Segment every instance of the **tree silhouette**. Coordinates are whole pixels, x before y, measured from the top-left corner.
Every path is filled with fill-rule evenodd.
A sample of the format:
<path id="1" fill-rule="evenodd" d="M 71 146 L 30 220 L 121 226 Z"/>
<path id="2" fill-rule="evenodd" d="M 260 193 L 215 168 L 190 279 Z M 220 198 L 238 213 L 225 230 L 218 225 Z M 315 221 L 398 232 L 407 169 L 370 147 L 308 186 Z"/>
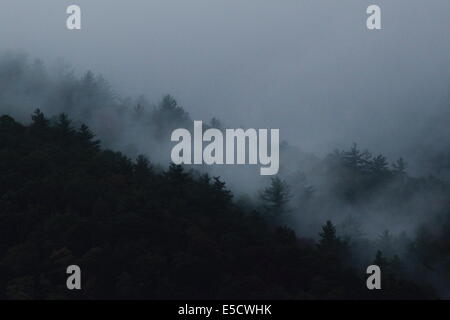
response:
<path id="1" fill-rule="evenodd" d="M 291 194 L 290 189 L 286 182 L 277 177 L 271 179 L 270 186 L 266 188 L 260 193 L 260 197 L 263 202 L 263 206 L 269 217 L 274 218 L 278 218 L 284 214 L 288 212 L 288 204 L 291 198 Z"/>
<path id="2" fill-rule="evenodd" d="M 371 156 L 371 154 L 367 151 L 361 152 L 358 148 L 356 143 L 354 143 L 349 151 L 347 151 L 343 152 L 343 158 L 345 166 L 351 169 L 356 170 L 365 168 L 368 166 Z"/>
<path id="3" fill-rule="evenodd" d="M 404 176 L 406 173 L 407 165 L 406 161 L 402 158 L 400 158 L 392 165 L 393 169 L 393 173 L 397 176 Z"/>
<path id="4" fill-rule="evenodd" d="M 331 250 L 336 249 L 340 240 L 337 236 L 335 227 L 329 219 L 323 227 L 322 225 L 322 232 L 319 233 L 320 237 L 320 239 L 318 245 L 319 248 L 325 250 Z"/>
<path id="5" fill-rule="evenodd" d="M 171 164 L 168 169 L 154 169 L 148 159 L 141 155 L 134 161 L 119 152 L 104 149 L 93 140 L 94 135 L 86 125 L 75 130 L 70 119 L 64 115 L 50 122 L 38 111 L 31 125 L 23 126 L 7 115 L 0 117 L 0 299 L 110 299 L 129 298 L 148 299 L 267 298 L 292 299 L 306 297 L 314 299 L 373 298 L 364 287 L 360 271 L 349 264 L 347 244 L 337 234 L 335 226 L 329 221 L 323 226 L 319 241 L 299 237 L 288 227 L 274 227 L 269 219 L 264 219 L 251 204 L 244 210 L 233 201 L 233 195 L 220 178 L 185 170 L 182 166 Z M 277 177 L 262 193 L 266 210 L 279 215 L 288 211 L 290 192 L 286 183 Z M 423 298 L 434 296 L 416 283 L 393 279 L 388 282 L 389 293 L 380 293 L 381 297 L 396 298 L 400 297 Z M 427 255 L 427 261 L 436 265 L 440 254 L 445 255 L 445 237 L 440 238 L 438 247 L 428 237 L 410 254 Z M 71 292 L 64 287 L 65 267 L 69 264 L 79 264 L 83 270 L 83 291 Z M 33 130 L 41 126 L 41 135 Z"/>

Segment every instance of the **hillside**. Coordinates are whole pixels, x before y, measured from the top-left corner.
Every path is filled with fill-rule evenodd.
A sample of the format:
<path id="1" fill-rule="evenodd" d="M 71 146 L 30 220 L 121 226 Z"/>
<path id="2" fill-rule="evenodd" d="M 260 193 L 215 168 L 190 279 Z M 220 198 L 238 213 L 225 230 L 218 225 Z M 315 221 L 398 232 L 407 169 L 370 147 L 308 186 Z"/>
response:
<path id="1" fill-rule="evenodd" d="M 237 298 L 313 299 L 374 298 L 430 298 L 434 296 L 430 291 L 390 273 L 385 279 L 382 293 L 372 293 L 365 288 L 366 271 L 348 264 L 349 249 L 346 242 L 338 237 L 332 223 L 325 225 L 319 242 L 299 237 L 287 227 L 269 225 L 258 211 L 245 212 L 233 202 L 233 196 L 222 180 L 171 165 L 167 171 L 156 170 L 143 155 L 132 161 L 119 152 L 103 149 L 87 126 L 76 126 L 63 113 L 52 122 L 37 110 L 32 117 L 32 123 L 26 127 L 5 114 L 0 119 L 0 298 L 16 299 L 105 298 L 150 298 L 154 299 Z M 66 267 L 71 264 L 78 264 L 82 271 L 82 291 L 71 292 L 66 289 Z"/>

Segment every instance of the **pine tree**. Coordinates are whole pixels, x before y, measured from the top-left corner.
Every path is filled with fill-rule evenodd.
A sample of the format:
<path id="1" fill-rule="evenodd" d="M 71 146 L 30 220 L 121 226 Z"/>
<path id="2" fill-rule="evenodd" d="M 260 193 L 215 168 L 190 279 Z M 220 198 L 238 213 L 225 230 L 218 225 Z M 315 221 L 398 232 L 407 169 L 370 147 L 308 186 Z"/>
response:
<path id="1" fill-rule="evenodd" d="M 92 140 L 95 136 L 86 124 L 82 124 L 77 132 L 77 134 L 81 141 L 83 145 L 98 148 L 100 144 L 100 140 Z"/>
<path id="2" fill-rule="evenodd" d="M 150 177 L 151 177 L 152 169 L 153 168 L 149 161 L 147 157 L 143 155 L 139 155 L 136 159 L 136 163 L 134 165 L 133 171 L 135 178 L 138 183 L 143 183 L 147 182 Z"/>
<path id="3" fill-rule="evenodd" d="M 183 166 L 174 164 L 175 163 L 171 163 L 168 170 L 164 173 L 165 178 L 166 177 L 173 188 L 178 190 L 179 191 L 189 182 L 192 180 L 189 173 L 185 172 Z"/>
<path id="4" fill-rule="evenodd" d="M 388 259 L 384 257 L 384 256 L 381 250 L 377 250 L 376 256 L 375 257 L 375 261 L 374 259 L 373 264 L 378 266 L 382 269 L 388 267 L 389 263 Z"/>
<path id="5" fill-rule="evenodd" d="M 214 189 L 220 194 L 220 203 L 224 204 L 232 200 L 232 195 L 231 191 L 226 188 L 226 183 L 220 180 L 220 177 L 214 177 L 213 180 L 214 180 L 213 185 Z"/>
<path id="6" fill-rule="evenodd" d="M 339 260 L 347 257 L 348 253 L 348 243 L 337 236 L 337 232 L 335 227 L 329 219 L 323 227 L 322 225 L 322 232 L 319 233 L 320 237 L 319 242 L 317 246 L 321 253 L 336 260 Z"/>
<path id="7" fill-rule="evenodd" d="M 49 120 L 45 118 L 44 114 L 43 114 L 39 108 L 37 108 L 34 112 L 32 116 L 31 115 L 32 121 L 32 128 L 40 129 L 47 128 L 49 123 Z"/>
<path id="8" fill-rule="evenodd" d="M 61 113 L 58 117 L 57 124 L 56 122 L 56 127 L 63 136 L 65 136 L 73 132 L 72 123 L 71 121 L 65 113 Z"/>
<path id="9" fill-rule="evenodd" d="M 343 154 L 343 158 L 345 166 L 349 168 L 354 170 L 363 169 L 367 167 L 369 163 L 371 156 L 371 154 L 367 151 L 365 151 L 361 152 L 358 148 L 356 143 L 355 142 L 349 151 L 344 151 Z"/>
<path id="10" fill-rule="evenodd" d="M 404 176 L 406 173 L 407 166 L 407 162 L 402 158 L 400 158 L 392 165 L 394 174 L 398 176 Z"/>
<path id="11" fill-rule="evenodd" d="M 336 229 L 335 227 L 329 219 L 323 227 L 322 225 L 322 230 L 319 234 L 321 238 L 318 245 L 320 249 L 329 249 L 336 248 L 339 241 L 339 239 L 336 234 Z"/>
<path id="12" fill-rule="evenodd" d="M 272 217 L 278 217 L 285 213 L 289 211 L 287 206 L 291 198 L 291 194 L 290 189 L 286 182 L 277 177 L 271 179 L 271 183 L 260 195 L 261 200 L 262 198 L 264 208 L 268 214 Z"/>
<path id="13" fill-rule="evenodd" d="M 376 174 L 385 174 L 388 170 L 388 163 L 386 159 L 383 155 L 379 155 L 375 157 L 374 157 L 370 163 L 370 167 L 372 172 Z"/>

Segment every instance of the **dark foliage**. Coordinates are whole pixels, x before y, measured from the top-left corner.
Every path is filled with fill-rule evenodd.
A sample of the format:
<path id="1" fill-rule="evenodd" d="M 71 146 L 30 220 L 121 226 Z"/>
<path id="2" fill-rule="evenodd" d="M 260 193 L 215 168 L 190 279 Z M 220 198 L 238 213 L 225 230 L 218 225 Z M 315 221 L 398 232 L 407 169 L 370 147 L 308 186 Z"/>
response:
<path id="1" fill-rule="evenodd" d="M 388 290 L 376 295 L 367 290 L 365 284 L 365 270 L 353 269 L 346 263 L 346 243 L 337 237 L 334 226 L 329 222 L 324 226 L 320 241 L 317 245 L 311 240 L 298 238 L 293 231 L 285 227 L 270 227 L 257 212 L 245 213 L 232 203 L 232 195 L 221 180 L 204 175 L 199 177 L 173 164 L 166 172 L 157 172 L 143 155 L 132 161 L 120 153 L 102 149 L 87 126 L 76 128 L 66 115 L 62 115 L 52 123 L 37 109 L 29 126 L 21 125 L 9 116 L 0 116 L 0 298 L 17 299 L 48 298 L 150 298 L 155 299 L 178 298 L 297 298 L 314 299 L 431 297 L 428 292 L 411 283 L 389 280 Z M 66 290 L 66 266 L 76 264 L 82 268 L 82 291 L 73 292 Z M 365 157 L 353 154 L 348 165 L 359 166 Z M 372 170 L 384 170 L 385 162 L 380 157 Z M 169 109 L 175 106 L 167 101 Z"/>

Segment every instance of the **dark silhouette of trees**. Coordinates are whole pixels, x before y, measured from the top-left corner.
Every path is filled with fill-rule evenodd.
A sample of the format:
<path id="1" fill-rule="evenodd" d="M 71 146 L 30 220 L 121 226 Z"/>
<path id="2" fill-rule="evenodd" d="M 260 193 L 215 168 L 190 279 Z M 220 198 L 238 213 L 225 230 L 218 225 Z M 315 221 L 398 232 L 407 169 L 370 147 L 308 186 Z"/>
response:
<path id="1" fill-rule="evenodd" d="M 31 126 L 33 128 L 39 129 L 46 128 L 48 125 L 49 121 L 45 118 L 44 114 L 39 110 L 41 109 L 36 109 L 34 113 L 31 118 L 33 122 Z"/>
<path id="2" fill-rule="evenodd" d="M 322 226 L 322 232 L 319 233 L 320 238 L 317 246 L 320 252 L 324 255 L 338 261 L 343 258 L 348 254 L 348 244 L 343 240 L 337 236 L 336 228 L 331 221 L 328 220 L 324 226 Z"/>
<path id="3" fill-rule="evenodd" d="M 345 166 L 353 170 L 364 169 L 366 169 L 368 165 L 370 162 L 371 154 L 367 151 L 365 151 L 361 152 L 358 148 L 356 143 L 354 143 L 351 148 L 351 149 L 342 153 L 342 159 L 344 163 Z"/>
<path id="4" fill-rule="evenodd" d="M 178 105 L 177 101 L 170 95 L 165 95 L 161 102 L 151 115 L 150 121 L 154 130 L 154 135 L 159 139 L 167 139 L 170 135 L 171 131 L 175 129 L 180 127 L 187 128 L 193 125 L 188 114 L 182 107 Z"/>
<path id="5" fill-rule="evenodd" d="M 273 227 L 255 210 L 243 210 L 233 202 L 233 195 L 222 179 L 189 171 L 182 166 L 172 164 L 162 172 L 154 169 L 147 157 L 139 156 L 133 161 L 121 153 L 101 148 L 88 127 L 83 124 L 76 130 L 69 118 L 63 114 L 51 122 L 37 109 L 29 126 L 23 126 L 7 115 L 0 117 L 0 298 L 15 299 L 47 299 L 150 298 L 154 299 L 235 298 L 319 298 L 372 298 L 364 286 L 364 275 L 347 263 L 347 245 L 338 235 L 332 222 L 327 222 L 316 246 L 313 240 L 300 238 L 288 227 Z M 286 213 L 290 192 L 284 181 L 275 178 L 262 194 L 267 208 L 275 215 Z M 407 282 L 393 281 L 389 297 L 434 297 L 429 292 Z M 83 270 L 83 291 L 70 292 L 65 288 L 66 268 L 69 264 L 78 264 Z"/>
<path id="6" fill-rule="evenodd" d="M 322 228 L 322 232 L 319 234 L 321 238 L 318 245 L 320 249 L 321 248 L 326 249 L 326 250 L 335 248 L 339 240 L 336 234 L 336 229 L 332 222 L 328 220 L 324 226 Z"/>
<path id="7" fill-rule="evenodd" d="M 266 213 L 269 218 L 274 219 L 278 219 L 289 211 L 288 204 L 292 196 L 290 189 L 286 182 L 277 177 L 271 179 L 270 186 L 266 188 L 260 193 L 260 197 L 263 202 L 263 206 Z"/>

